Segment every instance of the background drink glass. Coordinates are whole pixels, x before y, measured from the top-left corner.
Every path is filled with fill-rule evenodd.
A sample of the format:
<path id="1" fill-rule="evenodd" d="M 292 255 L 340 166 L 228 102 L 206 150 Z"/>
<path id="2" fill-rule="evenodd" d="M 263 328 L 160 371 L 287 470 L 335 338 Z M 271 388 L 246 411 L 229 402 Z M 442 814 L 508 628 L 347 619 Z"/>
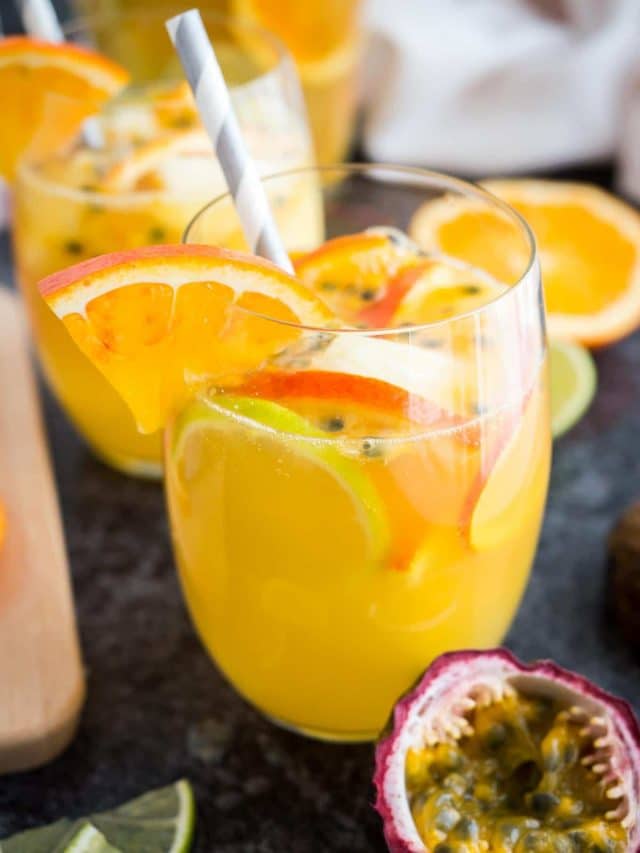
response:
<path id="1" fill-rule="evenodd" d="M 237 15 L 267 28 L 277 34 L 287 46 L 295 60 L 302 85 L 313 133 L 317 162 L 330 164 L 341 161 L 347 153 L 353 134 L 357 105 L 359 60 L 361 55 L 360 0 L 325 0 L 315 3 L 306 3 L 299 0 L 205 0 L 198 4 L 201 11 L 216 10 Z M 77 7 L 86 12 L 110 12 L 113 26 L 101 29 L 97 39 L 98 47 L 133 70 L 139 79 L 149 79 L 165 73 L 175 59 L 161 30 L 144 22 L 148 4 L 143 0 L 78 0 Z M 168 2 L 161 4 L 167 18 L 185 8 L 185 3 Z M 119 16 L 126 12 L 129 21 L 137 15 L 143 19 L 141 26 L 122 26 Z"/>
<path id="2" fill-rule="evenodd" d="M 176 62 L 165 77 L 132 87 L 107 107 L 101 118 L 106 146 L 94 151 L 81 142 L 47 157 L 27 155 L 20 165 L 15 186 L 14 247 L 18 279 L 29 308 L 38 350 L 47 379 L 76 427 L 102 459 L 128 473 L 155 477 L 160 473 L 162 456 L 160 435 L 140 436 L 129 411 L 98 371 L 78 352 L 62 326 L 38 296 L 35 287 L 40 278 L 85 258 L 148 244 L 179 242 L 187 222 L 212 194 L 226 189 L 221 171 L 209 153 L 208 141 L 188 141 L 197 120 Z M 312 162 L 311 145 L 302 98 L 291 59 L 277 39 L 259 27 L 211 14 L 204 19 L 219 55 L 248 145 L 262 173 Z M 88 43 L 102 32 L 115 33 L 110 17 L 69 25 L 68 39 Z M 154 12 L 133 19 L 117 18 L 125 36 L 134 27 L 162 31 L 170 47 L 162 16 Z M 51 122 L 73 106 L 69 99 L 51 95 L 45 106 L 42 122 Z"/>
<path id="3" fill-rule="evenodd" d="M 263 185 L 273 201 L 306 176 L 309 197 L 321 202 L 319 216 L 294 222 L 276 207 L 276 216 L 290 252 L 306 250 L 328 238 L 382 225 L 407 231 L 420 209 L 423 234 L 428 211 L 433 222 L 463 205 L 473 226 L 455 254 L 431 252 L 425 256 L 440 287 L 441 321 L 388 330 L 309 329 L 256 314 L 250 319 L 256 340 L 282 338 L 280 354 L 252 375 L 223 377 L 176 417 L 166 434 L 166 481 L 174 546 L 183 588 L 194 622 L 211 656 L 238 690 L 268 716 L 292 728 L 323 738 L 353 740 L 376 737 L 394 702 L 438 653 L 459 648 L 492 646 L 502 641 L 522 596 L 536 546 L 546 493 L 550 459 L 547 375 L 541 284 L 533 241 L 526 225 L 512 210 L 477 187 L 423 170 L 370 165 L 295 171 L 267 178 Z M 216 243 L 221 221 L 235 221 L 230 198 L 222 196 L 202 211 L 187 229 L 186 242 Z M 483 284 L 498 295 L 473 310 L 458 307 Z M 340 285 L 328 276 L 325 295 L 331 297 Z M 434 406 L 445 418 L 422 418 Z"/>

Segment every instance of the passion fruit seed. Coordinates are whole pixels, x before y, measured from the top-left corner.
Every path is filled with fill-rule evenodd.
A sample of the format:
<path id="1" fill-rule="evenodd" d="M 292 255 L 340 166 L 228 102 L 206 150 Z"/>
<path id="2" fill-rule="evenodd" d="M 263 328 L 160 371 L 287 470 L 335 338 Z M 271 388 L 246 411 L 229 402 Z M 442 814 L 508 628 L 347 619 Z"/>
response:
<path id="1" fill-rule="evenodd" d="M 628 835 L 611 808 L 611 800 L 622 795 L 613 781 L 603 784 L 596 777 L 606 777 L 611 768 L 606 764 L 606 720 L 589 716 L 578 707 L 567 709 L 560 703 L 528 696 L 509 686 L 495 700 L 474 692 L 465 705 L 463 716 L 455 715 L 443 732 L 448 746 L 438 741 L 407 755 L 406 780 L 412 815 L 420 835 L 429 850 L 448 846 L 455 851 L 501 850 L 506 851 L 576 851 L 570 833 L 579 829 L 592 845 L 604 842 L 609 853 L 624 853 Z M 511 819 L 501 829 L 508 836 L 497 846 L 491 841 L 502 818 Z M 598 822 L 598 834 L 590 833 L 587 827 L 595 818 Z M 447 785 L 447 776 L 454 769 L 455 785 Z M 469 826 L 476 828 L 470 836 Z"/>
<path id="2" fill-rule="evenodd" d="M 332 432 L 338 432 L 344 429 L 345 425 L 345 420 L 340 416 L 332 416 L 324 421 L 321 426 L 325 431 Z"/>
<path id="3" fill-rule="evenodd" d="M 66 242 L 64 246 L 65 251 L 70 255 L 77 256 L 83 254 L 84 250 L 84 246 L 81 242 L 77 240 L 71 239 Z"/>
<path id="4" fill-rule="evenodd" d="M 416 688 L 396 705 L 393 728 L 376 750 L 377 807 L 385 822 L 385 834 L 391 853 L 443 853 L 531 853 L 640 853 L 640 835 L 637 818 L 640 787 L 640 728 L 627 704 L 548 661 L 526 667 L 507 653 L 500 651 L 445 654 L 429 668 Z"/>

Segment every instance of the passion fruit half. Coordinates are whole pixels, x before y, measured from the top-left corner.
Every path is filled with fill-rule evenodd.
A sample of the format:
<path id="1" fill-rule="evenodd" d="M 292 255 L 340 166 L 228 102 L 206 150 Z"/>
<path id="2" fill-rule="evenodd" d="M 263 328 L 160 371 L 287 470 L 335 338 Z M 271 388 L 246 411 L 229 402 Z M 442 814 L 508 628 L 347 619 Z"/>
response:
<path id="1" fill-rule="evenodd" d="M 581 677 L 545 660 L 525 665 L 505 650 L 457 652 L 441 656 L 429 667 L 416 687 L 396 704 L 389 732 L 376 747 L 376 807 L 383 820 L 386 840 L 391 853 L 530 853 L 638 853 L 640 849 L 639 804 L 640 798 L 640 728 L 629 705 Z"/>

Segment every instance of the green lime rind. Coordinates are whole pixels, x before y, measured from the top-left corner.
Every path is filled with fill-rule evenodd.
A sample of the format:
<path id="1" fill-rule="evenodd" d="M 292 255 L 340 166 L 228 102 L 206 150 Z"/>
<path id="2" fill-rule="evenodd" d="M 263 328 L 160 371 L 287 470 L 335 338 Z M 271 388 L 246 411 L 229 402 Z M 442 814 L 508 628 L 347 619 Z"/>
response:
<path id="1" fill-rule="evenodd" d="M 195 802 L 191 786 L 185 779 L 174 784 L 148 793 L 113 810 L 75 821 L 66 818 L 48 826 L 20 833 L 0 843 L 0 853 L 187 853 L 191 848 L 195 824 Z"/>
<path id="2" fill-rule="evenodd" d="M 549 349 L 550 360 L 551 418 L 552 434 L 555 439 L 564 434 L 581 419 L 588 409 L 594 397 L 597 386 L 597 373 L 595 364 L 589 352 L 577 344 L 561 341 L 551 341 Z"/>
<path id="3" fill-rule="evenodd" d="M 107 840 L 104 834 L 88 821 L 82 821 L 79 825 L 74 833 L 72 838 L 62 846 L 58 846 L 52 853 L 86 853 L 127 853 L 126 850 L 114 847 Z"/>
<path id="4" fill-rule="evenodd" d="M 373 482 L 356 462 L 346 457 L 338 448 L 327 440 L 327 434 L 316 428 L 298 413 L 273 401 L 257 398 L 228 395 L 221 395 L 209 402 L 197 399 L 181 413 L 175 424 L 172 452 L 175 459 L 180 457 L 190 435 L 201 429 L 223 429 L 229 426 L 228 413 L 233 416 L 236 423 L 238 418 L 282 433 L 288 449 L 292 448 L 328 471 L 347 489 L 359 511 L 359 515 L 368 532 L 372 559 L 376 561 L 381 559 L 388 549 L 391 537 L 387 515 L 383 502 Z M 323 439 L 321 442 L 308 441 L 309 438 Z"/>

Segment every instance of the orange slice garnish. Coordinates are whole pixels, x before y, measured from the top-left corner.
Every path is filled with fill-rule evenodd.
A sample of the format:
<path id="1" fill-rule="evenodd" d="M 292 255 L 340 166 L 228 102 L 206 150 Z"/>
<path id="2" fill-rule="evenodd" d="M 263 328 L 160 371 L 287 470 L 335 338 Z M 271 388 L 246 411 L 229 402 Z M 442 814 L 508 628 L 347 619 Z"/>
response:
<path id="1" fill-rule="evenodd" d="M 128 80 L 128 73 L 124 68 L 99 54 L 74 44 L 54 44 L 17 36 L 0 40 L 0 87 L 4 119 L 2 137 L 0 141 L 0 175 L 9 179 L 13 177 L 17 163 L 22 155 L 27 152 L 35 157 L 52 153 L 73 137 L 85 119 L 97 112 L 105 101 L 122 89 Z"/>
<path id="2" fill-rule="evenodd" d="M 581 184 L 520 179 L 487 181 L 484 186 L 519 211 L 530 225 L 536 238 L 541 265 L 550 336 L 598 347 L 622 338 L 640 325 L 640 215 L 628 205 L 596 187 Z M 459 254 L 508 283 L 513 283 L 527 263 L 522 251 L 517 251 L 506 219 L 482 206 L 482 212 L 472 201 L 444 199 L 424 205 L 414 217 L 410 231 L 412 238 L 423 247 L 436 247 L 454 256 Z M 496 250 L 501 244 L 505 247 L 502 255 Z"/>
<path id="3" fill-rule="evenodd" d="M 79 347 L 113 385 L 131 409 L 142 432 L 152 432 L 163 427 L 170 415 L 192 392 L 193 386 L 211 382 L 222 383 L 258 366 L 267 358 L 292 344 L 302 334 L 294 322 L 325 327 L 333 323 L 333 316 L 322 302 L 289 275 L 267 261 L 213 247 L 192 245 L 147 247 L 93 258 L 42 280 L 40 292 L 63 323 Z"/>
<path id="4" fill-rule="evenodd" d="M 393 280 L 401 271 L 420 263 L 421 258 L 413 250 L 409 242 L 398 242 L 384 232 L 371 231 L 342 236 L 330 240 L 295 261 L 296 275 L 323 299 L 344 321 L 367 327 L 369 315 L 375 318 L 374 307 L 386 298 Z"/>

